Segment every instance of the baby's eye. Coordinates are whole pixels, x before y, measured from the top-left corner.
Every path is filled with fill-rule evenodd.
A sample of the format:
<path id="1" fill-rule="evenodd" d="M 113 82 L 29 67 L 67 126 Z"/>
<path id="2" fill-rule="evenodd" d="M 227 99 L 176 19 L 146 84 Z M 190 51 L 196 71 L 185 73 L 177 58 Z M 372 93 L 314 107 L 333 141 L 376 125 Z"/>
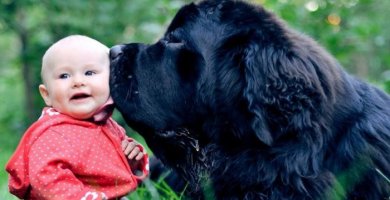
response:
<path id="1" fill-rule="evenodd" d="M 92 71 L 86 71 L 85 74 L 86 76 L 90 76 L 96 74 L 96 72 Z"/>
<path id="2" fill-rule="evenodd" d="M 65 73 L 64 74 L 60 74 L 59 77 L 61 79 L 66 79 L 70 77 L 70 75 Z"/>

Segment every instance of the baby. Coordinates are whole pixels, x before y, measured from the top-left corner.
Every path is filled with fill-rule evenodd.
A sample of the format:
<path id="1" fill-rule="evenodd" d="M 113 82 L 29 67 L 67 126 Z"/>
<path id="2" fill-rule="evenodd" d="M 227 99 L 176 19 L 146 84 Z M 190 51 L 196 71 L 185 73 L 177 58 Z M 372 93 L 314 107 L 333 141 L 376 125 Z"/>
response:
<path id="1" fill-rule="evenodd" d="M 143 147 L 134 140 L 126 136 L 124 129 L 111 118 L 113 103 L 110 97 L 109 82 L 109 48 L 97 41 L 88 37 L 79 35 L 73 35 L 64 38 L 53 44 L 46 52 L 42 60 L 41 76 L 44 83 L 39 86 L 39 91 L 47 106 L 43 109 L 41 117 L 26 131 L 14 154 L 6 165 L 6 170 L 10 174 L 9 185 L 11 193 L 22 199 L 116 199 L 125 196 L 136 188 L 139 182 L 143 180 L 149 173 L 148 157 Z"/>

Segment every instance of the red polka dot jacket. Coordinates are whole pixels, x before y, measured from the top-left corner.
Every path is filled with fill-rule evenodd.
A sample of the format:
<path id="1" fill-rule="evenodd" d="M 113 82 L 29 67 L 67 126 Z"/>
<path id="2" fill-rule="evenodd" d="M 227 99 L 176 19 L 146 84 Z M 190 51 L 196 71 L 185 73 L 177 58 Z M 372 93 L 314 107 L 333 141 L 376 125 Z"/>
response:
<path id="1" fill-rule="evenodd" d="M 132 140 L 126 136 L 124 129 L 115 122 L 111 117 L 104 123 L 95 123 L 88 121 L 77 120 L 57 112 L 51 108 L 45 108 L 40 119 L 33 124 L 25 133 L 15 152 L 6 165 L 6 170 L 10 174 L 9 183 L 10 192 L 21 199 L 80 199 L 84 200 L 93 199 L 113 199 L 124 196 L 135 189 L 140 182 L 148 175 L 149 171 L 148 157 L 146 153 L 139 166 L 130 166 L 121 148 L 121 141 L 125 139 Z M 134 171 L 141 171 L 142 175 L 136 176 Z M 143 152 L 143 147 L 139 146 Z"/>

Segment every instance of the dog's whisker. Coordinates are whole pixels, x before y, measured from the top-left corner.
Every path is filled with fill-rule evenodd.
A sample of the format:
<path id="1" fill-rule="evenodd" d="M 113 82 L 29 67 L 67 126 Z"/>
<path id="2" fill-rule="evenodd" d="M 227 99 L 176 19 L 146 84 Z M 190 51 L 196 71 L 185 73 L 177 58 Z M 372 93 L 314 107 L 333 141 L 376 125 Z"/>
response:
<path id="1" fill-rule="evenodd" d="M 127 90 L 127 92 L 124 100 L 126 103 L 127 99 L 128 101 L 131 95 L 131 89 Z"/>

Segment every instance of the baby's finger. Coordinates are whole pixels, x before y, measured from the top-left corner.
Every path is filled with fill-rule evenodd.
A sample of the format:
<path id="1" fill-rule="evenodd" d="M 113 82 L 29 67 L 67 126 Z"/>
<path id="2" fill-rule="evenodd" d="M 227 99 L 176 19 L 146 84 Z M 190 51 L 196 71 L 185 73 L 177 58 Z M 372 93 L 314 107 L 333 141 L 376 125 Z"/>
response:
<path id="1" fill-rule="evenodd" d="M 140 160 L 144 157 L 144 156 L 143 152 L 140 152 L 135 158 L 135 160 L 139 161 Z"/>
<path id="2" fill-rule="evenodd" d="M 137 155 L 140 153 L 140 149 L 137 147 L 135 147 L 130 153 L 128 156 L 128 160 L 129 158 L 130 160 L 135 158 L 133 157 L 137 157 L 135 156 Z"/>
<path id="3" fill-rule="evenodd" d="M 129 143 L 127 140 L 122 140 L 121 145 L 123 151 L 124 151 Z"/>
<path id="4" fill-rule="evenodd" d="M 136 148 L 136 143 L 132 142 L 128 143 L 124 151 L 125 156 L 126 155 L 129 155 L 133 150 L 134 152 L 134 148 Z"/>

